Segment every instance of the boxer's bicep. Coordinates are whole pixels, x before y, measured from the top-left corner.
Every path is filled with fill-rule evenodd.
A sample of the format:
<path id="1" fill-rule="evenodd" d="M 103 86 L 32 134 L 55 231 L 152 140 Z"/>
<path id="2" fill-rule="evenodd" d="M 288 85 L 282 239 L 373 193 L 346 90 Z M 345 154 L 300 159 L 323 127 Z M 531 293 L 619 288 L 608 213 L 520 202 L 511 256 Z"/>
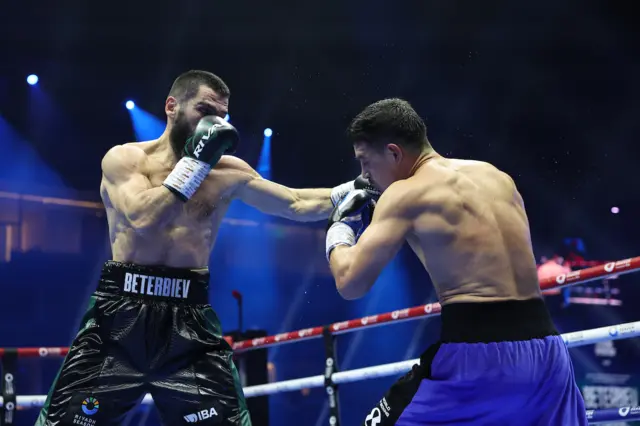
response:
<path id="1" fill-rule="evenodd" d="M 108 203 L 112 205 L 115 210 L 126 217 L 127 221 L 136 229 L 145 229 L 157 222 L 158 213 L 163 213 L 163 205 L 177 204 L 176 197 L 165 187 L 153 187 L 147 176 L 141 172 L 141 164 L 146 158 L 140 149 L 118 146 L 109 151 L 102 160 L 102 185 L 108 197 Z"/>
<path id="2" fill-rule="evenodd" d="M 130 149 L 125 146 L 118 146 L 111 149 L 104 157 L 101 164 L 103 177 L 102 184 L 108 195 L 110 203 L 119 211 L 125 213 L 133 202 L 139 193 L 151 187 L 149 180 L 138 170 L 143 157 L 134 149 Z"/>
<path id="3" fill-rule="evenodd" d="M 334 275 L 339 292 L 345 299 L 353 299 L 361 297 L 371 288 L 384 268 L 395 256 L 403 245 L 407 235 L 411 228 L 412 222 L 402 208 L 390 200 L 381 201 L 376 209 L 376 213 L 372 222 L 363 233 L 356 244 L 351 247 L 337 247 L 331 257 L 331 268 Z"/>

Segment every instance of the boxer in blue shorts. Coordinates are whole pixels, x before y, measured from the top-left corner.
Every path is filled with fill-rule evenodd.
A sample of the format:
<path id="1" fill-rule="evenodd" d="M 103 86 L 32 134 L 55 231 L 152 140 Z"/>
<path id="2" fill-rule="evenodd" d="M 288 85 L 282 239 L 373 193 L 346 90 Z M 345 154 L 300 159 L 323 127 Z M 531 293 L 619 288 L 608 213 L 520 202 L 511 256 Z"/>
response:
<path id="1" fill-rule="evenodd" d="M 385 266 L 407 240 L 431 277 L 442 305 L 442 338 L 422 355 L 420 364 L 398 381 L 365 417 L 365 426 L 470 425 L 556 425 L 560 426 L 587 425 L 584 402 L 576 384 L 570 356 L 551 319 L 540 292 L 528 221 L 522 199 L 511 177 L 485 162 L 444 158 L 433 149 L 427 137 L 425 123 L 407 102 L 399 99 L 386 99 L 368 106 L 353 121 L 347 130 L 365 177 L 383 193 L 375 205 L 368 193 L 356 189 L 340 199 L 330 218 L 326 241 L 326 252 L 338 291 L 345 299 L 356 299 L 367 293 Z"/>

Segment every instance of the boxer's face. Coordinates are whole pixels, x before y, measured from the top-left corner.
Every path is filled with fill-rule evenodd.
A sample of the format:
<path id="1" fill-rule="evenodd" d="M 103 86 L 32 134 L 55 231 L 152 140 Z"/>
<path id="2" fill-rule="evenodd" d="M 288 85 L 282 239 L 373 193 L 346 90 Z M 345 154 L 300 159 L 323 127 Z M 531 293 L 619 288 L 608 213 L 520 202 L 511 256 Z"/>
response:
<path id="1" fill-rule="evenodd" d="M 354 145 L 355 158 L 360 162 L 362 175 L 370 180 L 373 185 L 382 191 L 386 190 L 393 182 L 403 178 L 401 166 L 402 153 L 399 149 L 397 145 L 389 144 L 381 148 L 374 147 L 365 142 L 356 142 Z"/>
<path id="2" fill-rule="evenodd" d="M 170 97 L 167 101 L 167 113 L 172 123 L 170 134 L 170 143 L 175 154 L 180 157 L 187 139 L 192 136 L 201 118 L 205 116 L 212 115 L 224 118 L 228 112 L 228 103 L 229 99 L 219 95 L 213 90 L 206 86 L 200 86 L 198 93 L 190 99 L 179 102 L 174 98 Z M 172 98 L 174 105 L 169 105 Z"/>

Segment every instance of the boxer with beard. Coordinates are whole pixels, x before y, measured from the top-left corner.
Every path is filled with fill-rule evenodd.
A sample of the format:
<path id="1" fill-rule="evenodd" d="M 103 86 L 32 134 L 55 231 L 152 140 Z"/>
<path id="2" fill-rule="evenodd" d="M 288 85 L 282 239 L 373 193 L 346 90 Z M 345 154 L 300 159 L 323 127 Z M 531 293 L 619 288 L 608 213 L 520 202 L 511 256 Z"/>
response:
<path id="1" fill-rule="evenodd" d="M 239 141 L 237 129 L 223 119 L 228 113 L 230 90 L 217 75 L 202 71 L 189 71 L 176 79 L 165 102 L 167 125 L 165 132 L 156 140 L 115 146 L 103 157 L 101 193 L 107 214 L 113 259 L 104 264 L 101 276 L 77 335 L 54 383 L 36 425 L 92 424 L 97 426 L 119 424 L 147 392 L 151 393 L 163 423 L 169 425 L 193 423 L 248 426 L 251 422 L 229 344 L 223 338 L 221 325 L 209 302 L 209 259 L 222 220 L 232 200 L 239 199 L 265 213 L 299 221 L 315 221 L 327 218 L 335 203 L 355 188 L 371 189 L 362 178 L 331 189 L 292 189 L 264 179 L 244 161 L 232 155 Z"/>

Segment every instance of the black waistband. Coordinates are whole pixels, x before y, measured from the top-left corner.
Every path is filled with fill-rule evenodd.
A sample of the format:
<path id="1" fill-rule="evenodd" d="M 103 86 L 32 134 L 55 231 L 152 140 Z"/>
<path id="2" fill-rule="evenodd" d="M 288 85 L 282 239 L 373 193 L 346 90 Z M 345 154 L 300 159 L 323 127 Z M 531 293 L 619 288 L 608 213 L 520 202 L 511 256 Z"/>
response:
<path id="1" fill-rule="evenodd" d="M 442 324 L 441 339 L 442 343 L 459 342 L 466 342 L 470 343 L 529 340 L 558 334 L 543 300 L 537 298 L 528 300 L 519 301 L 515 300 L 509 301 L 474 303 L 453 303 L 442 306 L 441 317 Z"/>
<path id="2" fill-rule="evenodd" d="M 142 298 L 150 300 L 162 300 L 172 302 L 179 302 L 191 304 L 209 304 L 208 294 L 209 274 L 208 269 L 188 269 L 159 266 L 147 266 L 111 261 L 107 261 L 103 266 L 97 291 L 109 294 L 115 294 L 135 298 Z"/>

